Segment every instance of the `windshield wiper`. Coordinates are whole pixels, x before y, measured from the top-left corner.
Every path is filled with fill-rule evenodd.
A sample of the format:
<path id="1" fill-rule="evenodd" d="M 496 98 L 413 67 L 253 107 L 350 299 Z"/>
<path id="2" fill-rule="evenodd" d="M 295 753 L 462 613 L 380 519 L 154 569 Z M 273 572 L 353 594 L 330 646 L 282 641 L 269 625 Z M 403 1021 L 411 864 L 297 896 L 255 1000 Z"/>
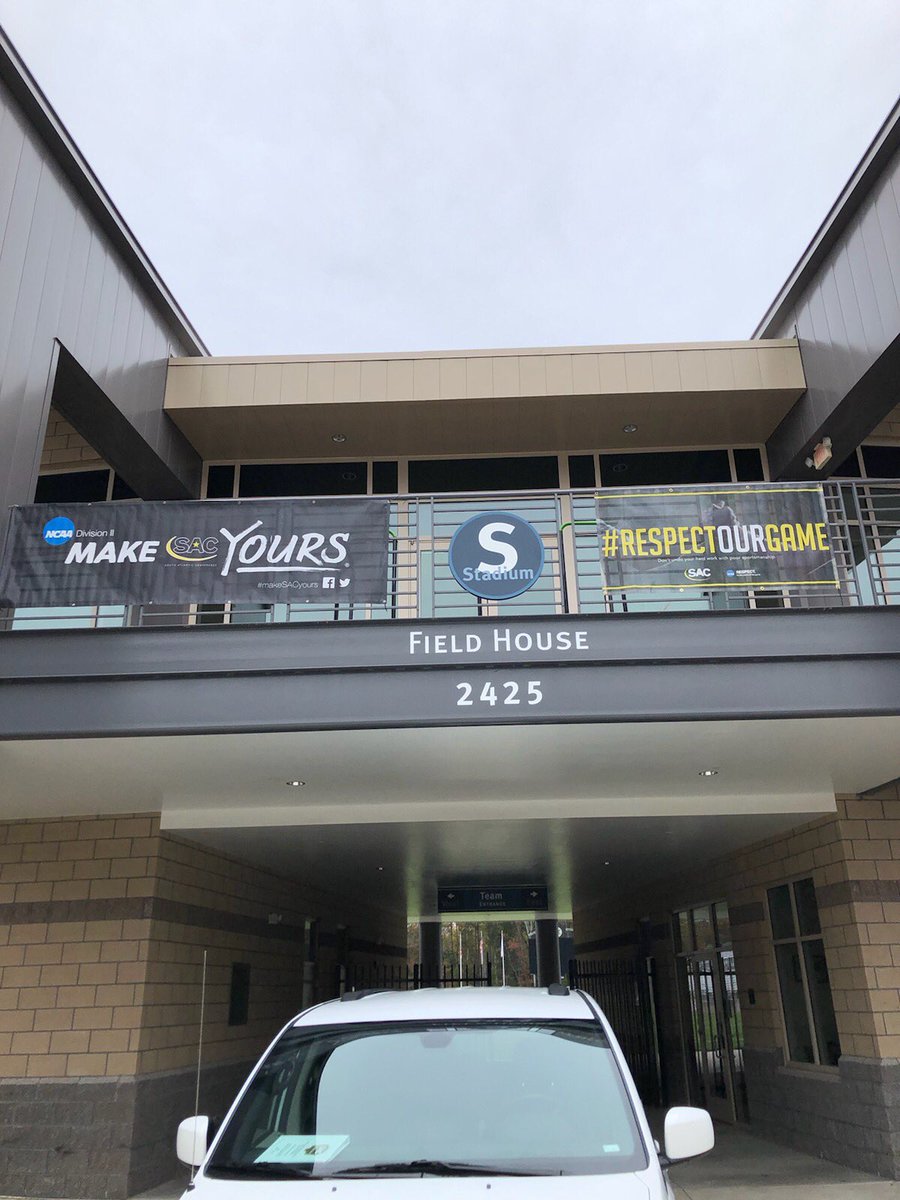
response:
<path id="1" fill-rule="evenodd" d="M 264 1177 L 272 1179 L 311 1179 L 311 1164 L 300 1164 L 269 1162 L 244 1162 L 232 1160 L 227 1161 L 212 1163 L 206 1170 L 206 1174 L 213 1177 L 221 1175 L 228 1177 Z"/>
<path id="2" fill-rule="evenodd" d="M 392 1163 L 378 1163 L 339 1170 L 327 1176 L 316 1176 L 316 1178 L 337 1178 L 347 1176 L 361 1176 L 385 1174 L 414 1174 L 444 1176 L 486 1175 L 491 1176 L 530 1176 L 554 1174 L 562 1174 L 562 1172 L 528 1171 L 460 1162 L 426 1159 Z"/>

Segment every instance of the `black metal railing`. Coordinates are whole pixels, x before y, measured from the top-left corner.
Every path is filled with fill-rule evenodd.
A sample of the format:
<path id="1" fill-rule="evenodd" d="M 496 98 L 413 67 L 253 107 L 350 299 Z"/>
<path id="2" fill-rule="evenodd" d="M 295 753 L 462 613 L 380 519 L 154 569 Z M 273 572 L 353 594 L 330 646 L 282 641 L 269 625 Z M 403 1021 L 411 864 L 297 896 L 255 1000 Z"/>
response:
<path id="1" fill-rule="evenodd" d="M 429 971 L 420 963 L 412 964 L 407 963 L 387 964 L 373 962 L 342 964 L 337 967 L 337 994 L 366 990 L 414 990 L 433 987 L 492 986 L 493 978 L 491 959 L 487 958 L 484 964 L 462 964 L 462 970 L 457 964 L 445 966 L 437 973 Z"/>
<path id="2" fill-rule="evenodd" d="M 733 586 L 721 590 L 668 583 L 648 590 L 630 584 L 626 571 L 618 576 L 603 552 L 605 489 L 439 495 L 409 495 L 390 497 L 390 548 L 385 603 L 371 605 L 290 603 L 263 605 L 113 605 L 55 608 L 22 608 L 0 616 L 0 629 L 87 628 L 126 626 L 287 623 L 313 621 L 388 620 L 646 612 L 810 608 L 900 604 L 900 482 L 827 480 L 822 485 L 827 533 L 836 573 L 831 581 Z M 515 599 L 499 602 L 480 599 L 461 588 L 451 574 L 447 551 L 455 530 L 471 516 L 492 510 L 513 512 L 533 524 L 544 544 L 545 566 L 537 582 Z M 730 496 L 774 486 L 762 483 L 730 485 Z M 661 503 L 691 488 L 656 488 Z"/>
<path id="3" fill-rule="evenodd" d="M 569 966 L 569 986 L 585 991 L 597 1001 L 612 1027 L 645 1104 L 658 1105 L 662 1103 L 662 1088 L 657 1019 L 654 961 L 650 958 L 613 958 L 597 961 L 571 960 Z"/>

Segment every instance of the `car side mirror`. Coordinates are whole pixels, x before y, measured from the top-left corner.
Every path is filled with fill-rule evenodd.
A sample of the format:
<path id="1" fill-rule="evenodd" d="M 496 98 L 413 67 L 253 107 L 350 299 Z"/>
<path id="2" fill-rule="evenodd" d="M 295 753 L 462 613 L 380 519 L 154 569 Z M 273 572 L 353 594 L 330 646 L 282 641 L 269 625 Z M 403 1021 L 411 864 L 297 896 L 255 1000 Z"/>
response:
<path id="1" fill-rule="evenodd" d="M 710 1115 L 706 1110 L 690 1107 L 674 1107 L 667 1112 L 664 1125 L 664 1136 L 665 1154 L 661 1159 L 661 1164 L 665 1167 L 675 1162 L 705 1154 L 713 1148 L 715 1141 L 714 1129 Z"/>
<path id="2" fill-rule="evenodd" d="M 197 1116 L 185 1119 L 180 1124 L 177 1131 L 176 1146 L 176 1154 L 179 1161 L 188 1166 L 199 1167 L 204 1160 L 209 1146 L 210 1138 L 210 1119 L 206 1116 Z"/>

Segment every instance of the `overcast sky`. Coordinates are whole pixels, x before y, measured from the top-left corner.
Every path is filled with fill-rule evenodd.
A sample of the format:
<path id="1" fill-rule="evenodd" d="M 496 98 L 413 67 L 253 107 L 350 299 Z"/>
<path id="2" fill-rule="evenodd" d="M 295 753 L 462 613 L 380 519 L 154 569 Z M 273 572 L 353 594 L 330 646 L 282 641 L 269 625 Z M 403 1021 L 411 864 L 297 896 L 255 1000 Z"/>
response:
<path id="1" fill-rule="evenodd" d="M 214 354 L 309 353 L 730 339 L 749 336 L 895 101 L 900 87 L 900 0 L 0 0 L 0 21 L 156 266 Z"/>

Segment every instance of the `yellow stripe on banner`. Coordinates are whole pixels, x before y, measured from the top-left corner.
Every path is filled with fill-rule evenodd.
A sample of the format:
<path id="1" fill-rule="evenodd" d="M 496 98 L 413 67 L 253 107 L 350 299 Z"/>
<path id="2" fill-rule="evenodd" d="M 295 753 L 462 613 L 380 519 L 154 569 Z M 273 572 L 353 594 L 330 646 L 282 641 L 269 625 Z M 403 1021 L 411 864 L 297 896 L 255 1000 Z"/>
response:
<path id="1" fill-rule="evenodd" d="M 819 485 L 811 487 L 791 487 L 764 489 L 757 489 L 742 492 L 738 489 L 725 493 L 721 490 L 711 491 L 686 492 L 682 491 L 637 493 L 633 492 L 623 493 L 602 492 L 595 494 L 595 499 L 599 500 L 605 498 L 622 498 L 641 499 L 654 497 L 662 498 L 684 496 L 735 495 L 811 493 L 820 491 Z"/>
<path id="2" fill-rule="evenodd" d="M 706 582 L 690 583 L 675 583 L 654 585 L 622 583 L 615 585 L 601 585 L 601 590 L 610 591 L 630 591 L 644 589 L 684 590 L 688 588 L 704 589 L 715 588 L 742 588 L 748 590 L 754 590 L 766 587 L 781 587 L 790 586 L 811 587 L 832 584 L 837 587 L 841 586 L 840 581 L 835 580 L 797 581 L 789 581 L 773 582 L 754 582 L 744 581 L 732 583 L 710 583 Z"/>

